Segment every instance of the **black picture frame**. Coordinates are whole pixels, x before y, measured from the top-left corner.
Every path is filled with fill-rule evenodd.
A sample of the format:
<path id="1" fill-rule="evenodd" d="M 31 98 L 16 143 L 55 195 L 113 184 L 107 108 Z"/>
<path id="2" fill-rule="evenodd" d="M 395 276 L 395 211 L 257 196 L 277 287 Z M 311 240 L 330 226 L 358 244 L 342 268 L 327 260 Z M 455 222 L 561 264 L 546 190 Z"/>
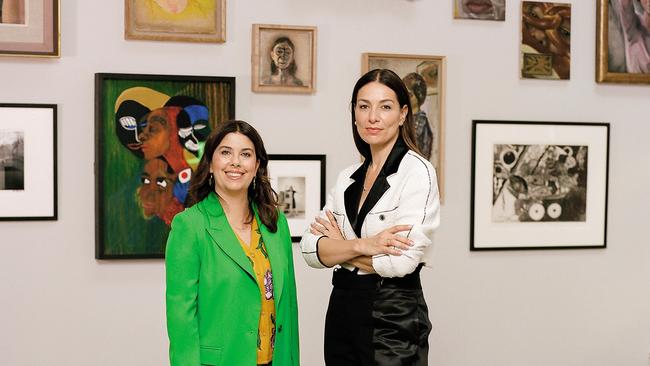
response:
<path id="1" fill-rule="evenodd" d="M 472 154 L 470 228 L 470 250 L 572 249 L 607 248 L 607 209 L 610 124 L 606 123 L 540 122 L 536 121 L 496 121 L 474 120 L 472 126 Z"/>
<path id="2" fill-rule="evenodd" d="M 326 155 L 322 154 L 269 154 L 269 165 L 268 169 L 272 187 L 278 193 L 280 208 L 287 218 L 293 242 L 300 242 L 303 232 L 308 229 L 310 224 L 325 204 L 326 193 L 325 189 L 326 175 Z"/>
<path id="3" fill-rule="evenodd" d="M 9 103 L 0 103 L 0 221 L 41 221 L 58 219 L 57 153 L 57 104 Z"/>
<path id="4" fill-rule="evenodd" d="M 235 77 L 96 73 L 95 78 L 95 146 L 96 194 L 95 259 L 163 258 L 171 219 L 177 213 L 185 206 L 185 199 L 191 173 L 196 167 L 202 151 L 200 145 L 207 136 L 206 124 L 212 130 L 221 122 L 235 118 Z M 151 110 L 165 112 L 169 149 L 161 155 L 152 154 L 150 147 L 146 152 L 141 134 L 146 128 L 145 121 Z M 187 148 L 179 130 L 179 124 L 191 122 L 192 136 L 199 133 L 194 129 L 195 119 L 199 114 L 204 127 L 203 140 L 199 140 L 196 157 Z M 154 180 L 142 178 L 149 167 L 168 185 L 162 198 L 163 204 L 155 204 L 142 193 L 146 184 L 150 184 L 146 194 L 153 194 Z M 193 100 L 190 104 L 194 112 L 189 112 L 187 100 Z M 126 112 L 122 109 L 123 105 L 129 107 Z M 184 122 L 179 122 L 183 113 Z"/>

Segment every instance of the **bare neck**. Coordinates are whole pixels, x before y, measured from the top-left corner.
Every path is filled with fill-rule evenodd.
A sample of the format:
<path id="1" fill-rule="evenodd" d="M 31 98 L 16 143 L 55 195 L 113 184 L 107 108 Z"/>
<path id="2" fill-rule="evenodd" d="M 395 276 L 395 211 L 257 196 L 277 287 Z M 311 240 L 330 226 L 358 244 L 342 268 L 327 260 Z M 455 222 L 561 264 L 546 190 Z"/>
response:
<path id="1" fill-rule="evenodd" d="M 395 138 L 385 144 L 379 145 L 370 145 L 370 149 L 372 158 L 372 162 L 368 168 L 374 171 L 377 171 L 382 168 L 390 153 L 394 145 L 397 140 L 397 135 Z"/>
<path id="2" fill-rule="evenodd" d="M 217 192 L 217 195 L 230 224 L 235 226 L 240 227 L 245 223 L 249 221 L 251 214 L 247 193 L 237 194 L 230 194 L 227 192 Z"/>

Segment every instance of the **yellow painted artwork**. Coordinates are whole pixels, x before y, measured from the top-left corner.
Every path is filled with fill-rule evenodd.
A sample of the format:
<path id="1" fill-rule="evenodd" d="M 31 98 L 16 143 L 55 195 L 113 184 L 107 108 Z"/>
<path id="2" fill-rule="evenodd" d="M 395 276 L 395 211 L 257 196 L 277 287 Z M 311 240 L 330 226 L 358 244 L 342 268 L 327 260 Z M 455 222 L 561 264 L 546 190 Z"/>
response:
<path id="1" fill-rule="evenodd" d="M 189 33 L 214 33 L 217 21 L 216 10 L 216 0 L 134 0 L 134 26 L 137 31 L 152 32 Z"/>

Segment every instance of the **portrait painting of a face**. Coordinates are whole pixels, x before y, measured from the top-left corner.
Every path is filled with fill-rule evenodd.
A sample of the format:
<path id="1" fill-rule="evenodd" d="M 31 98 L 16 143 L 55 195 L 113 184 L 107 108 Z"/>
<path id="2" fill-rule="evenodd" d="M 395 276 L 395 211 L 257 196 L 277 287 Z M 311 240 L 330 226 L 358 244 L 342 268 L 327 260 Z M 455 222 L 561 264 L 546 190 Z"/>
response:
<path id="1" fill-rule="evenodd" d="M 461 19 L 490 20 L 501 21 L 505 20 L 505 0 L 454 0 L 454 18 Z"/>
<path id="2" fill-rule="evenodd" d="M 225 42 L 225 0 L 125 0 L 126 21 L 125 38 L 130 39 L 141 39 L 200 42 Z"/>
<path id="3" fill-rule="evenodd" d="M 257 92 L 284 92 L 309 93 L 315 91 L 315 44 L 316 29 L 312 27 L 297 27 L 262 25 L 254 25 L 253 34 L 253 90 Z"/>
<path id="4" fill-rule="evenodd" d="M 380 68 L 392 70 L 401 77 L 409 93 L 415 133 L 415 142 L 422 155 L 431 162 L 436 169 L 438 175 L 441 198 L 443 197 L 443 170 L 442 161 L 444 142 L 444 57 L 434 56 L 424 56 L 368 53 L 363 55 L 362 72 Z"/>
<path id="5" fill-rule="evenodd" d="M 234 118 L 234 80 L 230 78 L 179 77 L 171 76 L 109 74 L 97 74 L 97 105 L 102 109 L 98 111 L 97 130 L 98 146 L 96 159 L 98 168 L 97 183 L 98 204 L 97 208 L 98 258 L 153 257 L 162 257 L 170 225 L 175 215 L 186 207 L 189 188 L 193 173 L 202 157 L 205 141 L 210 131 L 223 121 Z"/>
<path id="6" fill-rule="evenodd" d="M 638 83 L 650 83 L 650 0 L 600 0 L 598 4 L 597 39 L 597 82 Z"/>
<path id="7" fill-rule="evenodd" d="M 521 29 L 522 35 L 520 48 L 521 52 L 521 78 L 555 79 L 570 80 L 571 41 L 571 4 L 549 3 L 525 1 L 522 4 L 522 16 Z"/>

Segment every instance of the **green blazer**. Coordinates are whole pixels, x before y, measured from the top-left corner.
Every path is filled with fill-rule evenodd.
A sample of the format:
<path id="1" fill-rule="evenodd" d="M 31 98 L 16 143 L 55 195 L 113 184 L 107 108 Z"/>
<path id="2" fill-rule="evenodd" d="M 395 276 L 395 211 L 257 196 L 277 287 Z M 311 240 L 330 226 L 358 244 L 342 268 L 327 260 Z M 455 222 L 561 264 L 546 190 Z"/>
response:
<path id="1" fill-rule="evenodd" d="M 205 365 L 256 366 L 257 339 L 261 302 L 261 293 L 255 278 L 251 261 L 247 257 L 229 224 L 216 194 L 212 193 L 206 198 L 174 217 L 166 249 L 166 300 L 167 326 L 170 343 L 170 366 L 194 366 Z M 257 209 L 254 205 L 254 210 L 269 257 L 273 276 L 273 288 L 276 310 L 276 331 L 273 364 L 280 366 L 299 365 L 299 353 L 296 290 L 291 238 L 286 219 L 280 212 L 277 233 L 271 233 L 259 220 Z"/>

